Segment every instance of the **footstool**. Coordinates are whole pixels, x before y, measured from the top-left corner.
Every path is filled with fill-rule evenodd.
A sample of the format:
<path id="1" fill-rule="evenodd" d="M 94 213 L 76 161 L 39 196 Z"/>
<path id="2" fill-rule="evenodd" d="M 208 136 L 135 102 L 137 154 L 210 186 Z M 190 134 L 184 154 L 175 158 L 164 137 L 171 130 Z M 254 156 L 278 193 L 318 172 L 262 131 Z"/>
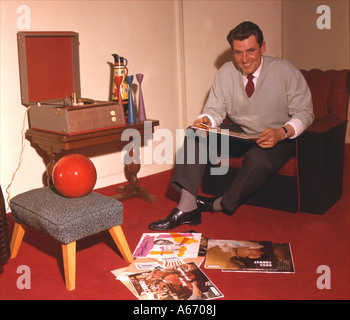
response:
<path id="1" fill-rule="evenodd" d="M 66 288 L 69 290 L 75 290 L 76 260 L 76 241 L 81 239 L 108 229 L 119 250 L 125 261 L 131 263 L 133 258 L 121 227 L 123 220 L 123 207 L 122 203 L 112 198 L 93 192 L 78 198 L 68 198 L 61 195 L 51 186 L 34 189 L 17 195 L 10 200 L 10 206 L 15 224 L 10 246 L 11 250 L 11 258 L 15 258 L 17 254 L 25 232 L 23 226 L 28 226 L 36 230 L 49 235 L 59 241 L 62 245 L 63 258 Z"/>

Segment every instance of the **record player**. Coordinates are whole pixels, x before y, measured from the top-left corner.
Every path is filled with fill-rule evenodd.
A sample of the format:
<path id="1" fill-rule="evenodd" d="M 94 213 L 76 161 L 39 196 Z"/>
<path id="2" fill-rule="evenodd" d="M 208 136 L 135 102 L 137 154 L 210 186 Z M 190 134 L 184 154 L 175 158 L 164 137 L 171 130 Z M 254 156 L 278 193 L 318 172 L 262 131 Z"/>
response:
<path id="1" fill-rule="evenodd" d="M 75 32 L 18 32 L 18 46 L 21 92 L 21 103 L 28 108 L 29 128 L 68 135 L 72 135 L 87 132 L 125 126 L 125 117 L 123 105 L 119 102 L 97 101 L 81 97 L 79 54 L 79 34 Z"/>

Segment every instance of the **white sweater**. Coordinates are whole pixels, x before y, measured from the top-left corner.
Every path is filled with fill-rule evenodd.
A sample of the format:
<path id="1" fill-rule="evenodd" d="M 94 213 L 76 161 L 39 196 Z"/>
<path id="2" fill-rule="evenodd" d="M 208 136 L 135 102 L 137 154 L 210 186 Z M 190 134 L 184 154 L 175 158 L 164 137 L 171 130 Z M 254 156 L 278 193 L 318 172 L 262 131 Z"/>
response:
<path id="1" fill-rule="evenodd" d="M 283 59 L 263 56 L 263 62 L 253 95 L 249 99 L 246 93 L 242 75 L 240 71 L 236 69 L 233 62 L 227 62 L 218 70 L 207 101 L 205 105 L 202 113 L 211 116 L 218 127 L 227 115 L 235 123 L 241 126 L 244 131 L 248 133 L 259 133 L 263 131 L 267 128 L 279 128 L 286 124 L 291 119 L 298 119 L 301 123 L 304 131 L 311 124 L 314 118 L 311 94 L 306 82 L 300 71 L 294 67 L 291 63 Z"/>

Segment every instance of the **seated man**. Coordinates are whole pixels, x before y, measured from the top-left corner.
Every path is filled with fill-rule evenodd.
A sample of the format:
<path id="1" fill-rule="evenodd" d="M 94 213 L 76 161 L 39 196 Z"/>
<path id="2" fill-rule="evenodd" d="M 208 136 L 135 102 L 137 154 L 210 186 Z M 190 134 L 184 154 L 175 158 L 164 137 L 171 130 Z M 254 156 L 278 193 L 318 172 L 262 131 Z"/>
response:
<path id="1" fill-rule="evenodd" d="M 153 230 L 169 230 L 183 224 L 195 225 L 201 223 L 201 212 L 206 211 L 214 212 L 219 211 L 231 215 L 245 199 L 262 185 L 268 176 L 278 171 L 293 155 L 295 151 L 295 138 L 301 134 L 312 122 L 314 118 L 310 91 L 305 80 L 299 70 L 286 60 L 263 55 L 266 49 L 266 44 L 263 38 L 263 33 L 257 25 L 251 22 L 243 22 L 229 32 L 227 38 L 233 53 L 233 62 L 227 62 L 218 70 L 207 101 L 202 113 L 194 123 L 207 125 L 211 127 L 219 127 L 227 116 L 243 132 L 250 134 L 258 134 L 259 138 L 253 143 L 240 140 L 233 144 L 235 154 L 244 155 L 244 164 L 240 169 L 229 187 L 223 194 L 213 198 L 198 196 L 200 184 L 207 164 L 197 160 L 194 164 L 185 160 L 183 164 L 177 163 L 171 183 L 182 194 L 177 207 L 164 219 L 153 222 L 148 227 Z M 184 148 L 192 137 L 188 134 L 185 138 Z M 195 142 L 195 148 L 199 149 L 199 142 Z"/>

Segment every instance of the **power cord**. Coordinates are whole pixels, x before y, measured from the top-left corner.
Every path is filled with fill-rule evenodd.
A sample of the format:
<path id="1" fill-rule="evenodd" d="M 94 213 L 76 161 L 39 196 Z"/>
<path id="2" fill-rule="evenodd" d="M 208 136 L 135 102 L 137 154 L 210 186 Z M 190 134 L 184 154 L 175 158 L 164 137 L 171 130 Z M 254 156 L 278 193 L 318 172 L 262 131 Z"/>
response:
<path id="1" fill-rule="evenodd" d="M 9 205 L 10 205 L 10 201 L 11 193 L 10 188 L 20 167 L 22 163 L 23 159 L 23 155 L 25 147 L 25 132 L 27 115 L 29 111 L 30 107 L 31 106 L 29 106 L 24 114 L 22 129 L 21 134 L 22 138 L 21 143 L 21 150 L 19 158 L 19 162 L 17 167 L 12 176 L 12 179 L 6 189 L 7 197 L 7 207 L 6 212 L 8 212 L 10 208 Z"/>

